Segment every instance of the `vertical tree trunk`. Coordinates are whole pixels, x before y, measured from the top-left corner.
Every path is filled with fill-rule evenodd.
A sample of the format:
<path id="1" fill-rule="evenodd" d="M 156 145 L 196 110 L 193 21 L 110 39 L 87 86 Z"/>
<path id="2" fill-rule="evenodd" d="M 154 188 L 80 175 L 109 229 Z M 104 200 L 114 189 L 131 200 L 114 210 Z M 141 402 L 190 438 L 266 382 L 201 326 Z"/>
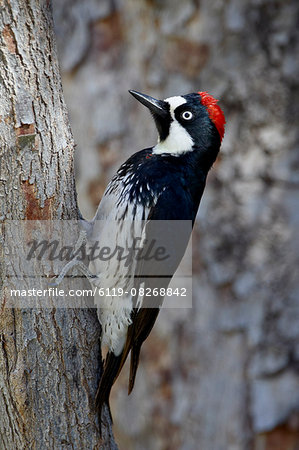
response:
<path id="1" fill-rule="evenodd" d="M 108 418 L 104 428 L 102 442 L 99 435 L 98 419 L 93 410 L 93 401 L 101 368 L 99 325 L 96 316 L 96 311 L 91 309 L 36 308 L 18 309 L 6 308 L 13 282 L 4 275 L 10 262 L 1 246 L 0 284 L 1 288 L 0 311 L 0 449 L 89 448 L 116 448 Z M 4 223 L 8 220 L 35 220 L 76 219 L 78 215 L 73 170 L 73 155 L 74 145 L 63 97 L 52 26 L 51 2 L 47 0 L 0 0 L 0 7 L 0 171 L 0 218 L 2 222 L 1 243 L 5 237 Z M 34 286 L 25 280 L 28 288 L 39 287 L 41 282 L 37 277 L 34 281 Z"/>

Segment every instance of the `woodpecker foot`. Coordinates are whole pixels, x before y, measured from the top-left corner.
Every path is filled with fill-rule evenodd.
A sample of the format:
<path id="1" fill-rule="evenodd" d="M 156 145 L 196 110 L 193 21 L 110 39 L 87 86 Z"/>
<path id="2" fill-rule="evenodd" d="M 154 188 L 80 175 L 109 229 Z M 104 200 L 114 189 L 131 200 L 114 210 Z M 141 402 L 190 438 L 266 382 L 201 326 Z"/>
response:
<path id="1" fill-rule="evenodd" d="M 53 277 L 50 283 L 49 282 L 49 286 L 53 287 L 57 287 L 61 282 L 64 278 L 67 273 L 74 267 L 78 268 L 80 271 L 82 273 L 89 279 L 93 280 L 98 277 L 92 273 L 85 264 L 84 264 L 76 259 L 74 259 L 68 262 L 63 268 L 59 275 L 57 277 Z M 75 278 L 75 275 L 71 275 L 71 277 Z"/>
<path id="2" fill-rule="evenodd" d="M 98 277 L 93 274 L 83 262 L 78 259 L 78 256 L 76 256 L 65 265 L 62 269 L 58 276 L 53 277 L 49 285 L 49 286 L 53 287 L 57 287 L 61 282 L 69 271 L 74 267 L 75 267 L 89 279 L 93 280 Z M 79 236 L 79 237 L 74 249 L 74 253 L 77 254 L 80 248 L 87 243 L 87 235 L 85 230 L 81 230 Z M 71 275 L 71 277 L 75 277 L 75 275 Z"/>

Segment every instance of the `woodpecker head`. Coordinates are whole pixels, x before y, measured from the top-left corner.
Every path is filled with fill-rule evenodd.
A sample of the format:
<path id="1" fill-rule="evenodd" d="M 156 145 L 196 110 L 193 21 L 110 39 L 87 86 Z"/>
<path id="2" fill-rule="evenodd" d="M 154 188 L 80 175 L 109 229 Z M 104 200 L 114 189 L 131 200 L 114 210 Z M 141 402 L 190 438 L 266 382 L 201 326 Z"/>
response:
<path id="1" fill-rule="evenodd" d="M 154 98 L 136 91 L 130 90 L 129 92 L 139 101 L 149 109 L 152 114 L 156 124 L 159 136 L 158 142 L 153 151 L 154 154 L 172 154 L 177 156 L 184 153 L 196 150 L 203 152 L 207 152 L 212 149 L 217 149 L 217 154 L 224 134 L 225 117 L 217 102 L 212 96 L 205 92 L 192 93 L 187 95 L 170 97 L 164 100 L 158 100 Z"/>

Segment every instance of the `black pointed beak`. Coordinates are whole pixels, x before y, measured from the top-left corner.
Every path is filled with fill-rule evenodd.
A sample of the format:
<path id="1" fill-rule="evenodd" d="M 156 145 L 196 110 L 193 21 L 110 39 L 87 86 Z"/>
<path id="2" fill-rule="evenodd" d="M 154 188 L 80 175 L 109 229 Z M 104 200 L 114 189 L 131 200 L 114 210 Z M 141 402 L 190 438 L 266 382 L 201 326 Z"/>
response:
<path id="1" fill-rule="evenodd" d="M 169 104 L 162 100 L 158 100 L 152 97 L 145 94 L 140 93 L 134 90 L 129 90 L 129 93 L 133 95 L 137 100 L 149 109 L 153 116 L 159 133 L 160 139 L 163 140 L 167 137 L 171 120 L 169 109 Z"/>
<path id="2" fill-rule="evenodd" d="M 149 109 L 152 113 L 157 115 L 158 116 L 166 116 L 164 115 L 168 113 L 168 104 L 162 100 L 158 100 L 152 97 L 145 94 L 140 93 L 134 90 L 129 90 L 129 93 L 133 95 L 137 100 Z"/>

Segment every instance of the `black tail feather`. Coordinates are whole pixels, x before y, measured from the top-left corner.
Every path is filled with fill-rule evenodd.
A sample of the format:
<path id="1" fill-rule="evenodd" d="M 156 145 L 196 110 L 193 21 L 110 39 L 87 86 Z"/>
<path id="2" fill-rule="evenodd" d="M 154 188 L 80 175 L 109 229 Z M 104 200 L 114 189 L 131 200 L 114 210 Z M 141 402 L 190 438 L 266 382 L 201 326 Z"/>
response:
<path id="1" fill-rule="evenodd" d="M 105 360 L 104 368 L 103 373 L 100 380 L 96 395 L 95 402 L 96 408 L 99 414 L 100 428 L 101 430 L 102 416 L 102 410 L 104 405 L 107 405 L 111 421 L 113 423 L 110 407 L 109 400 L 110 392 L 116 378 L 122 358 L 122 355 L 116 356 L 113 353 L 109 352 Z"/>
<path id="2" fill-rule="evenodd" d="M 140 345 L 132 347 L 131 353 L 130 366 L 130 372 L 129 379 L 128 394 L 132 392 L 134 385 L 136 375 L 139 362 L 139 358 L 141 346 Z"/>
<path id="3" fill-rule="evenodd" d="M 129 326 L 126 342 L 122 352 L 119 356 L 115 356 L 112 352 L 108 352 L 105 360 L 103 372 L 99 384 L 96 395 L 95 404 L 99 414 L 100 427 L 101 429 L 102 419 L 101 420 L 103 405 L 107 405 L 112 423 L 112 417 L 110 409 L 109 400 L 111 389 L 119 374 L 127 358 L 130 351 L 131 351 L 131 355 L 130 370 L 128 392 L 130 394 L 134 386 L 139 360 L 140 350 L 144 341 L 148 336 L 154 324 L 160 308 L 152 308 L 146 309 L 144 308 L 137 312 L 132 325 Z"/>

